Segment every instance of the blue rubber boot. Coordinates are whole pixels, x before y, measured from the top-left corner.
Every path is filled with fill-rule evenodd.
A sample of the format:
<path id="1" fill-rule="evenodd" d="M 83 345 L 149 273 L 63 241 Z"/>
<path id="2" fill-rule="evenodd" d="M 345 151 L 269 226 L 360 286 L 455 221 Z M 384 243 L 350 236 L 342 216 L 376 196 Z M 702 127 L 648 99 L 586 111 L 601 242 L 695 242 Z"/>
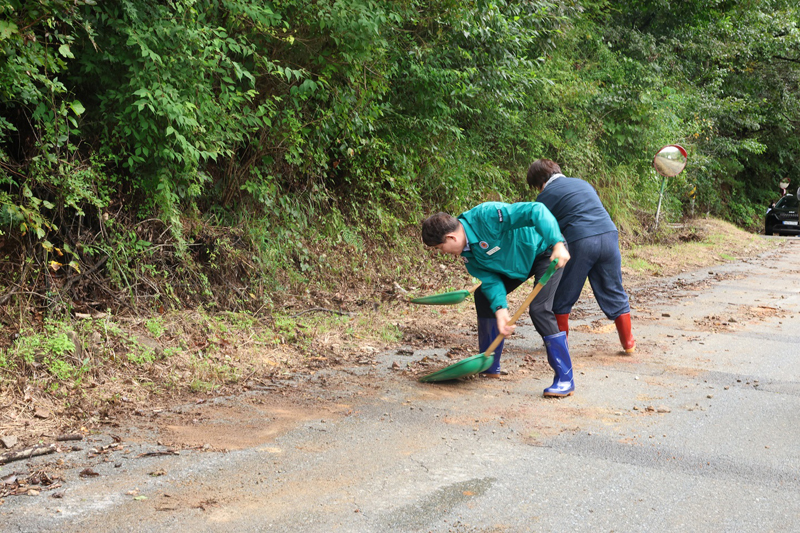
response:
<path id="1" fill-rule="evenodd" d="M 574 385 L 573 372 L 571 361 L 568 348 L 566 331 L 543 337 L 545 344 L 549 365 L 554 369 L 555 373 L 554 381 L 552 385 L 544 390 L 544 396 L 549 397 L 562 397 L 572 395 L 575 389 Z"/>
<path id="2" fill-rule="evenodd" d="M 494 318 L 484 318 L 478 317 L 478 336 L 480 353 L 484 353 L 499 334 L 497 326 L 497 320 Z M 488 369 L 481 373 L 485 377 L 499 378 L 501 373 L 500 368 L 500 359 L 504 344 L 504 339 L 494 351 L 494 357 L 492 365 Z"/>

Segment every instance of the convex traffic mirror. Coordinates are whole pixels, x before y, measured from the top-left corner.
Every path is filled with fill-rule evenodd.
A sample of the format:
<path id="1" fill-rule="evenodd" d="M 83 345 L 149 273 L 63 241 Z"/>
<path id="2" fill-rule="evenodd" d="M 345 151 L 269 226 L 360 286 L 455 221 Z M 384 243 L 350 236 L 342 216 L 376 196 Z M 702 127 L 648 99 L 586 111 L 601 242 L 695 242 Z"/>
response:
<path id="1" fill-rule="evenodd" d="M 685 167 L 687 163 L 687 153 L 685 149 L 679 145 L 667 145 L 660 149 L 656 154 L 653 160 L 653 165 L 656 171 L 663 176 L 668 177 L 673 177 L 678 175 Z"/>

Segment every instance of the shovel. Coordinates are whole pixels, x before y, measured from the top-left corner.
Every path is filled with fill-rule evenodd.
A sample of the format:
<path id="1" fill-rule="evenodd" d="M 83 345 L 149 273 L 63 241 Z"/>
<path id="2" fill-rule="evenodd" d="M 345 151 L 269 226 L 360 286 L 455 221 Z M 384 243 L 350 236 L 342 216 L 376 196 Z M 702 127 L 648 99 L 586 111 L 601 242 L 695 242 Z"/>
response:
<path id="1" fill-rule="evenodd" d="M 450 365 L 442 369 L 419 378 L 419 382 L 433 382 L 457 379 L 482 372 L 491 366 L 494 358 L 494 351 L 505 338 L 504 334 L 499 334 L 485 352 L 470 357 Z M 544 286 L 556 270 L 558 260 L 553 260 L 528 297 L 510 319 L 508 325 L 514 324 Z"/>
<path id="2" fill-rule="evenodd" d="M 480 283 L 468 290 L 460 290 L 422 297 L 415 298 L 410 300 L 410 303 L 432 305 L 452 305 L 460 303 L 466 299 L 470 295 L 475 292 L 480 285 Z"/>

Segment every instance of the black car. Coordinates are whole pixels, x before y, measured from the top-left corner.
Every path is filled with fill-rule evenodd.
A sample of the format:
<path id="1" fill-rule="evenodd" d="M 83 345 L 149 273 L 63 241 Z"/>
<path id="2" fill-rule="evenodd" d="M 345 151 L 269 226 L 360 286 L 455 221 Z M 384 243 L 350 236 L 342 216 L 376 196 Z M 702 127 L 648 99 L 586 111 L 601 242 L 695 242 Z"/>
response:
<path id="1" fill-rule="evenodd" d="M 776 233 L 779 235 L 787 234 L 800 235 L 800 227 L 798 224 L 798 198 L 792 194 L 788 194 L 779 199 L 773 208 L 768 209 L 765 218 L 765 235 L 771 235 Z"/>

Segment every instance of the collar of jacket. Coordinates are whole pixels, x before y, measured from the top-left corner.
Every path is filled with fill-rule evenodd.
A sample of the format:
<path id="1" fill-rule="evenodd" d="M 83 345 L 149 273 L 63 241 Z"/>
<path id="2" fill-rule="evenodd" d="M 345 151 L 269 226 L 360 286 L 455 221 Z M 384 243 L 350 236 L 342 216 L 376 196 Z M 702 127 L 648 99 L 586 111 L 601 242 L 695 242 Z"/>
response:
<path id="1" fill-rule="evenodd" d="M 561 177 L 565 177 L 564 175 L 560 173 L 556 173 L 551 176 L 545 184 L 544 183 L 543 189 L 553 181 L 558 178 Z"/>

